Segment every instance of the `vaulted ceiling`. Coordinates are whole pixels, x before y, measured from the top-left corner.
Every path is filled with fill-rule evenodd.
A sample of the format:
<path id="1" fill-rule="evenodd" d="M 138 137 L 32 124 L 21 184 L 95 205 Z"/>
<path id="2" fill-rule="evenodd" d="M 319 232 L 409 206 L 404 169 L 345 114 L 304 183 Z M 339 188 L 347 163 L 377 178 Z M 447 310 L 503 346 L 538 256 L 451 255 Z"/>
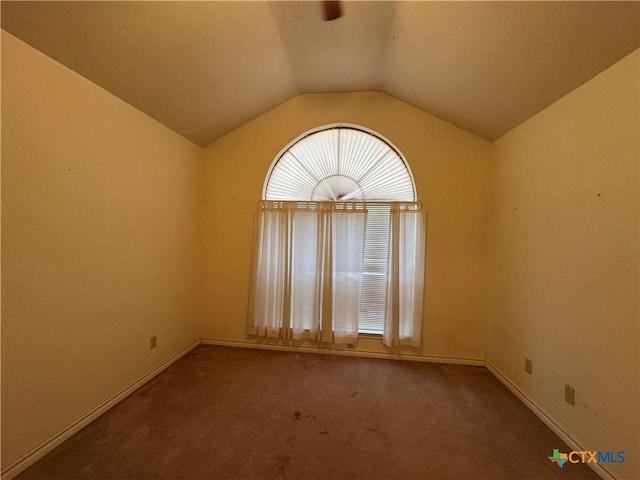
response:
<path id="1" fill-rule="evenodd" d="M 1 2 L 2 28 L 72 69 L 197 144 L 203 146 L 299 93 L 381 90 L 489 141 L 496 139 L 636 49 L 640 43 L 640 2 L 410 2 L 342 1 L 343 17 L 331 22 L 323 22 L 320 1 L 290 2 L 5 2 Z"/>

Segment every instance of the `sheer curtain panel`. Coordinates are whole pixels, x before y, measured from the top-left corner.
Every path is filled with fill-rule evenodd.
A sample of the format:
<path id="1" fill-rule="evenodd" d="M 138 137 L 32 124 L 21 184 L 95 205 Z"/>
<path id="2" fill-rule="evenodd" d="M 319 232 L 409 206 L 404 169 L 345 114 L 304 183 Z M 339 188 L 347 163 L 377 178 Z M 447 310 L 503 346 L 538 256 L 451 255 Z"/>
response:
<path id="1" fill-rule="evenodd" d="M 323 342 L 354 344 L 357 340 L 359 303 L 361 284 L 367 207 L 361 202 L 320 202 L 262 201 L 259 205 L 255 237 L 254 266 L 247 333 L 255 336 L 287 340 L 311 339 Z"/>
<path id="2" fill-rule="evenodd" d="M 390 211 L 389 246 L 384 329 L 383 344 L 392 347 L 407 346 L 420 347 L 422 339 L 425 244 L 426 231 L 424 214 L 421 203 L 392 203 Z"/>

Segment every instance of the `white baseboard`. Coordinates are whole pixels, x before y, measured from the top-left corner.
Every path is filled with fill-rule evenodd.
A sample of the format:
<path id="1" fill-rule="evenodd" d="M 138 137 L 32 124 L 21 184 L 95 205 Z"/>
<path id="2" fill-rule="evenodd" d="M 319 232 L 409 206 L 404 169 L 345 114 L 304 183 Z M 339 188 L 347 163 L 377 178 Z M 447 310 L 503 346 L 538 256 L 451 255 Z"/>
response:
<path id="1" fill-rule="evenodd" d="M 584 451 L 585 449 L 578 444 L 556 421 L 538 405 L 525 394 L 514 384 L 498 369 L 489 362 L 485 362 L 486 368 L 502 383 L 520 400 L 548 427 L 563 441 L 574 451 Z M 599 463 L 588 463 L 587 465 L 604 480 L 617 480 L 615 476 Z"/>
<path id="2" fill-rule="evenodd" d="M 200 341 L 196 340 L 193 344 L 182 350 L 154 369 L 105 401 L 86 414 L 81 417 L 50 438 L 39 445 L 5 468 L 0 474 L 1 480 L 10 480 L 16 476 L 94 420 L 134 392 L 199 345 Z"/>
<path id="3" fill-rule="evenodd" d="M 199 345 L 203 344 L 269 350 L 287 351 L 371 358 L 405 360 L 412 361 L 477 366 L 484 366 L 520 400 L 546 425 L 573 450 L 580 451 L 584 450 L 558 423 L 505 376 L 499 369 L 484 360 L 431 356 L 408 355 L 366 351 L 321 349 L 310 347 L 258 344 L 249 342 L 230 341 L 203 339 L 195 342 L 175 355 L 92 410 L 5 468 L 0 474 L 1 480 L 10 480 L 111 408 L 141 387 Z M 618 480 L 615 476 L 600 464 L 589 463 L 588 465 L 604 480 Z"/>
<path id="4" fill-rule="evenodd" d="M 350 350 L 322 349 L 313 347 L 260 344 L 250 342 L 232 341 L 201 339 L 201 344 L 247 348 L 268 350 L 289 351 L 308 353 L 325 354 L 371 358 L 414 361 L 432 363 L 452 364 L 472 366 L 485 366 L 485 360 L 446 357 L 414 355 L 398 354 L 357 350 Z"/>

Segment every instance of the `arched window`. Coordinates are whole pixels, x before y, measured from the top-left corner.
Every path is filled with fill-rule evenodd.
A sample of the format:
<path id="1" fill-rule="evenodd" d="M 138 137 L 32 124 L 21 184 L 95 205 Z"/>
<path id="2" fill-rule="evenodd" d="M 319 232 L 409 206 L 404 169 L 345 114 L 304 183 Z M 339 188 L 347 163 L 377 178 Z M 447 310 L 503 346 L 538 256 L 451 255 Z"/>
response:
<path id="1" fill-rule="evenodd" d="M 260 207 L 257 246 L 248 334 L 287 339 L 305 338 L 338 343 L 355 343 L 358 333 L 383 334 L 386 345 L 420 344 L 424 246 L 421 205 L 416 201 L 416 189 L 407 162 L 397 148 L 379 134 L 354 125 L 328 125 L 303 134 L 283 149 L 275 159 L 266 177 Z"/>
<path id="2" fill-rule="evenodd" d="M 265 183 L 263 198 L 267 200 L 321 201 L 416 201 L 416 192 L 412 176 L 407 164 L 400 152 L 390 142 L 379 135 L 356 126 L 339 125 L 324 127 L 305 134 L 292 142 L 276 157 Z"/>

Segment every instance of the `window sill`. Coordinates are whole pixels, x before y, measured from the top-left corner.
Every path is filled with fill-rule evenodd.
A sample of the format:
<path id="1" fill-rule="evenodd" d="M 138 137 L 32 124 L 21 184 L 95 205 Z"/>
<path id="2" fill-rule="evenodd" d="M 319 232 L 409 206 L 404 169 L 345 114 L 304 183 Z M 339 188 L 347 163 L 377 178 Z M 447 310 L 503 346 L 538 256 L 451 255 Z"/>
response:
<path id="1" fill-rule="evenodd" d="M 369 332 L 365 333 L 359 333 L 358 336 L 359 339 L 371 339 L 375 340 L 381 338 L 383 334 L 381 333 L 372 333 Z"/>

